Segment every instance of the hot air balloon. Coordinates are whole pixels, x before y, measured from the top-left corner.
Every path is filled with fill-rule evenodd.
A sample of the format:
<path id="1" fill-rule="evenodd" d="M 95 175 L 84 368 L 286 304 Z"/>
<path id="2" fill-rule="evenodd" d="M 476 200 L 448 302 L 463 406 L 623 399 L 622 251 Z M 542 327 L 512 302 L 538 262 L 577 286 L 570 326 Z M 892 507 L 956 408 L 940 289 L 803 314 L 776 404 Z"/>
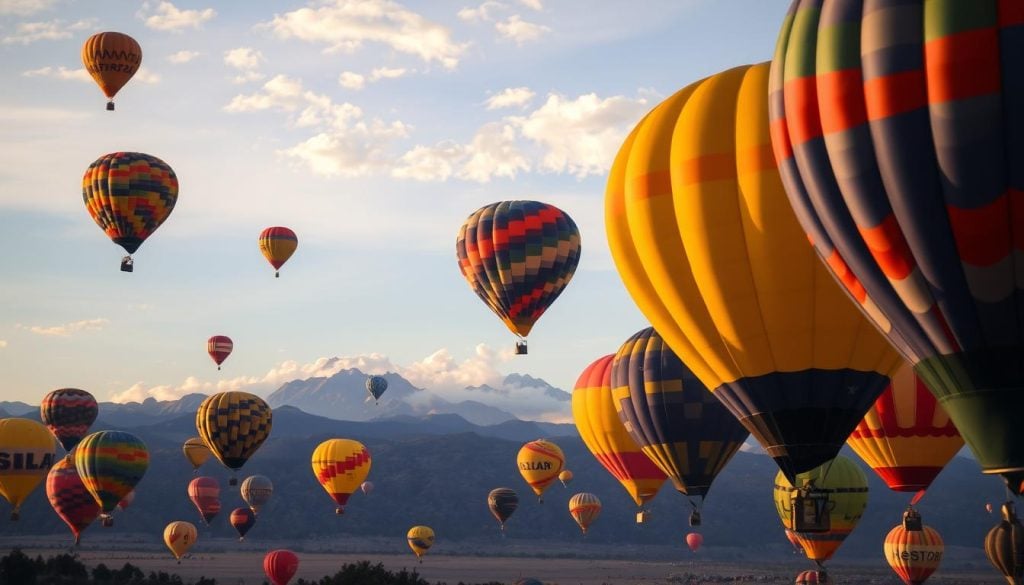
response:
<path id="1" fill-rule="evenodd" d="M 482 207 L 469 216 L 460 229 L 456 244 L 456 249 L 460 270 L 474 292 L 506 325 L 517 337 L 516 354 L 527 354 L 526 338 L 535 323 L 564 290 L 573 275 L 580 258 L 580 235 L 576 225 L 565 212 L 549 204 L 533 201 L 501 201 Z"/>
<path id="2" fill-rule="evenodd" d="M 770 149 L 767 100 L 768 64 L 734 68 L 686 87 L 657 106 L 636 127 L 620 149 L 609 175 L 605 211 L 609 243 L 619 274 L 639 308 L 684 364 L 750 431 L 790 480 L 832 459 L 882 391 L 901 360 L 867 319 L 859 314 L 816 259 L 789 205 Z"/>
<path id="3" fill-rule="evenodd" d="M 233 349 L 233 342 L 228 336 L 220 335 L 216 335 L 209 338 L 207 344 L 207 350 L 209 355 L 217 365 L 220 371 L 221 365 L 231 353 Z"/>
<path id="4" fill-rule="evenodd" d="M 388 388 L 388 383 L 386 379 L 381 376 L 374 375 L 367 378 L 366 383 L 366 388 L 370 396 L 376 401 L 378 401 L 380 397 Z"/>
<path id="5" fill-rule="evenodd" d="M 186 440 L 182 448 L 185 456 L 193 467 L 196 474 L 198 473 L 198 469 L 213 455 L 201 437 L 193 437 Z"/>
<path id="6" fill-rule="evenodd" d="M 200 436 L 215 457 L 228 468 L 235 471 L 239 470 L 258 449 L 269 435 L 272 427 L 272 412 L 266 402 L 257 396 L 246 392 L 233 391 L 215 394 L 206 398 L 199 407 L 196 416 L 196 427 Z M 232 477 L 228 485 L 237 485 L 237 478 Z"/>
<path id="7" fill-rule="evenodd" d="M 351 495 L 367 477 L 371 466 L 371 457 L 364 444 L 348 439 L 331 439 L 321 443 L 313 452 L 311 461 L 313 472 L 320 483 L 337 504 L 336 514 L 341 515 Z"/>
<path id="8" fill-rule="evenodd" d="M 165 543 L 180 564 L 180 560 L 187 552 L 197 540 L 198 535 L 196 527 L 191 523 L 183 521 L 175 521 L 170 523 L 165 527 L 164 534 L 164 539 Z"/>
<path id="9" fill-rule="evenodd" d="M 365 481 L 360 484 L 360 489 L 364 495 L 369 495 L 373 491 L 374 487 L 373 482 Z"/>
<path id="10" fill-rule="evenodd" d="M 569 513 L 580 527 L 585 536 L 588 529 L 592 522 L 595 521 L 600 514 L 602 507 L 600 499 L 595 495 L 591 493 L 577 493 L 570 498 L 568 505 Z"/>
<path id="11" fill-rule="evenodd" d="M 74 461 L 77 469 L 86 488 L 100 506 L 103 526 L 109 527 L 113 525 L 111 514 L 120 501 L 131 492 L 144 475 L 149 465 L 149 454 L 145 444 L 137 437 L 129 433 L 121 431 L 100 431 L 86 436 L 76 449 Z"/>
<path id="12" fill-rule="evenodd" d="M 809 570 L 801 572 L 797 576 L 795 582 L 796 585 L 827 585 L 832 583 L 826 572 L 823 570 Z"/>
<path id="13" fill-rule="evenodd" d="M 695 532 L 691 532 L 686 535 L 685 540 L 687 545 L 692 552 L 696 552 L 701 546 L 703 542 L 703 536 L 699 533 Z"/>
<path id="14" fill-rule="evenodd" d="M 230 514 L 229 519 L 230 524 L 235 528 L 239 535 L 239 541 L 243 541 L 246 534 L 254 525 L 256 521 L 256 515 L 250 508 L 244 507 L 235 508 Z"/>
<path id="15" fill-rule="evenodd" d="M 116 32 L 104 32 L 91 35 L 82 46 L 82 60 L 85 68 L 95 81 L 108 100 L 106 109 L 112 112 L 115 108 L 113 98 L 138 70 L 141 65 L 142 53 L 140 45 L 131 37 L 125 34 Z"/>
<path id="16" fill-rule="evenodd" d="M 126 250 L 128 254 L 122 259 L 121 271 L 133 272 L 133 260 L 131 256 L 152 233 L 169 217 L 176 203 L 178 195 L 178 181 L 173 169 L 163 161 L 149 154 L 130 152 L 117 152 L 104 155 L 92 163 L 84 174 L 82 192 L 85 205 L 92 218 L 113 242 Z"/>
<path id="17" fill-rule="evenodd" d="M 51 467 L 46 479 L 46 491 L 48 499 L 55 512 L 69 527 L 74 537 L 74 544 L 79 545 L 81 532 L 85 530 L 100 514 L 99 506 L 92 496 L 87 490 L 80 477 L 72 459 L 68 458 L 63 458 Z"/>
<path id="18" fill-rule="evenodd" d="M 647 328 L 633 335 L 621 346 L 612 363 L 611 382 L 614 406 L 626 429 L 642 450 L 672 481 L 678 491 L 688 497 L 693 508 L 690 518 L 690 526 L 701 525 L 700 510 L 714 480 L 747 438 L 748 432 L 721 402 L 716 399 L 666 344 L 653 328 Z"/>
<path id="19" fill-rule="evenodd" d="M 986 473 L 1003 475 L 1010 489 L 1020 494 L 1024 477 L 1024 426 L 1019 422 L 1024 403 L 1024 337 L 1015 257 L 1020 254 L 1024 221 L 1014 201 L 1024 186 L 1024 146 L 1020 121 L 1024 99 L 1020 6 L 1015 2 L 914 2 L 894 11 L 883 4 L 850 11 L 845 1 L 826 0 L 814 3 L 794 1 L 780 34 L 771 74 L 770 103 L 775 152 L 790 201 L 818 254 L 864 312 L 914 367 L 952 419 Z M 820 39 L 836 30 L 854 30 L 858 33 Z"/>
<path id="20" fill-rule="evenodd" d="M 14 418 L 0 419 L 0 452 L 6 456 L 7 465 L 0 465 L 0 494 L 12 505 L 11 520 L 18 520 L 21 506 L 25 500 L 47 476 L 55 461 L 57 444 L 52 433 L 42 424 L 28 419 Z"/>
<path id="21" fill-rule="evenodd" d="M 275 278 L 279 277 L 279 270 L 283 265 L 293 254 L 297 247 L 297 236 L 291 229 L 278 226 L 265 228 L 259 236 L 258 244 L 261 252 L 267 260 L 275 269 Z"/>
<path id="22" fill-rule="evenodd" d="M 564 468 L 558 475 L 559 480 L 562 484 L 566 489 L 573 479 L 573 472 Z"/>
<path id="23" fill-rule="evenodd" d="M 497 488 L 490 491 L 487 499 L 489 509 L 499 523 L 503 533 L 505 529 L 505 523 L 515 510 L 517 509 L 519 500 L 515 491 L 509 488 Z"/>
<path id="24" fill-rule="evenodd" d="M 422 556 L 431 548 L 434 543 L 435 537 L 434 531 L 430 527 L 424 526 L 414 526 L 407 532 L 407 540 L 410 547 L 422 563 Z"/>
<path id="25" fill-rule="evenodd" d="M 572 412 L 576 427 L 584 443 L 597 460 L 624 488 L 638 507 L 642 507 L 657 494 L 666 478 L 665 474 L 641 449 L 634 438 L 630 436 L 616 412 L 611 385 L 613 355 L 607 355 L 591 363 L 580 376 L 572 393 Z"/>
<path id="26" fill-rule="evenodd" d="M 562 450 L 552 442 L 543 439 L 539 439 L 525 444 L 518 453 L 517 462 L 521 475 L 538 497 L 538 501 L 543 502 L 543 493 L 559 476 L 564 464 L 565 459 Z"/>
<path id="27" fill-rule="evenodd" d="M 126 494 L 118 503 L 115 509 L 122 511 L 129 507 L 133 502 L 135 498 L 136 491 L 133 489 Z"/>
<path id="28" fill-rule="evenodd" d="M 820 564 L 831 558 L 859 522 L 868 501 L 868 486 L 865 474 L 853 461 L 842 455 L 809 472 L 799 474 L 793 484 L 780 471 L 775 478 L 774 496 L 776 509 L 784 527 L 792 530 L 808 558 Z M 805 524 L 813 524 L 815 529 L 801 530 L 796 529 L 802 517 Z"/>
<path id="29" fill-rule="evenodd" d="M 963 441 L 948 415 L 909 365 L 905 364 L 893 377 L 892 381 L 848 439 L 847 443 L 879 476 L 892 490 L 922 493 L 963 446 Z"/>
<path id="30" fill-rule="evenodd" d="M 908 585 L 921 585 L 939 567 L 944 551 L 944 544 L 938 532 L 929 526 L 922 525 L 920 515 L 912 508 L 905 513 L 903 523 L 893 528 L 885 538 L 884 553 L 887 561 L 895 573 Z"/>
<path id="31" fill-rule="evenodd" d="M 273 485 L 270 479 L 261 475 L 254 475 L 245 479 L 240 486 L 240 493 L 242 498 L 249 506 L 255 515 L 258 515 L 261 507 L 267 503 L 273 493 Z"/>
<path id="32" fill-rule="evenodd" d="M 98 415 L 98 405 L 93 395 L 83 390 L 71 388 L 63 388 L 48 393 L 42 400 L 40 407 L 41 420 L 58 439 L 69 457 L 72 450 L 86 434 Z"/>
<path id="33" fill-rule="evenodd" d="M 221 508 L 220 493 L 220 487 L 218 482 L 214 477 L 196 477 L 188 484 L 187 492 L 190 499 L 196 507 L 204 523 L 209 525 L 211 520 L 218 514 Z"/>
<path id="34" fill-rule="evenodd" d="M 273 585 L 287 585 L 298 570 L 299 560 L 297 556 L 290 550 L 279 549 L 267 553 L 264 559 L 264 569 L 265 573 Z"/>
<path id="35" fill-rule="evenodd" d="M 1001 507 L 1002 518 L 1001 522 L 990 530 L 986 536 L 984 546 L 986 555 L 992 564 L 1003 574 L 1010 585 L 1021 585 L 1024 581 L 1024 528 L 1016 516 L 1014 503 L 1007 501 Z"/>

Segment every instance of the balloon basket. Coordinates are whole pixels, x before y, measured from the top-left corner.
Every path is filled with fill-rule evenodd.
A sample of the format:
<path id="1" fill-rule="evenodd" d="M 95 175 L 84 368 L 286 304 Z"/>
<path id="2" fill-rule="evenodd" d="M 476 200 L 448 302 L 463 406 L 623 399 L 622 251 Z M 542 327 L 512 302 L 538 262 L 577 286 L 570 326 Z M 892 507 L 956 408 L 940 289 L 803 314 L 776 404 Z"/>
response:
<path id="1" fill-rule="evenodd" d="M 106 105 L 106 110 L 109 111 L 115 111 L 115 105 L 113 101 L 108 101 Z"/>
<path id="2" fill-rule="evenodd" d="M 275 272 L 275 278 L 279 278 L 279 272 Z"/>
<path id="3" fill-rule="evenodd" d="M 123 257 L 121 262 L 120 269 L 123 272 L 129 272 L 129 273 L 133 272 L 133 260 L 130 255 Z"/>
<path id="4" fill-rule="evenodd" d="M 337 507 L 335 511 L 336 515 L 344 515 L 344 509 L 341 507 Z"/>
<path id="5" fill-rule="evenodd" d="M 238 481 L 236 477 L 231 477 L 228 482 L 229 486 L 233 486 L 238 485 Z"/>
<path id="6" fill-rule="evenodd" d="M 515 343 L 515 355 L 528 355 L 527 345 L 526 341 L 522 340 Z"/>

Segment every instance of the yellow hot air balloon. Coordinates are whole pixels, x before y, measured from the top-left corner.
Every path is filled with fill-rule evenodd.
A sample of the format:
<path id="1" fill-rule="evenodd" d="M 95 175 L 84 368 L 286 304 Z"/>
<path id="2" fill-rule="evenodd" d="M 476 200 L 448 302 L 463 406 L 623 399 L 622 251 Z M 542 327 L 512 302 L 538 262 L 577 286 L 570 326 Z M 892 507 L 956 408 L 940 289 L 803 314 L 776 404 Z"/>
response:
<path id="1" fill-rule="evenodd" d="M 539 501 L 543 501 L 542 493 L 559 477 L 564 465 L 565 458 L 561 448 L 549 441 L 540 439 L 525 444 L 520 450 L 517 457 L 517 462 L 520 472 L 524 479 L 530 486 L 538 497 Z"/>
<path id="2" fill-rule="evenodd" d="M 268 404 L 258 396 L 244 392 L 235 391 L 215 394 L 205 399 L 198 408 L 196 416 L 196 427 L 200 436 L 215 457 L 231 470 L 238 471 L 258 449 L 269 435 L 272 427 L 272 411 Z M 237 485 L 237 479 L 233 476 L 229 481 L 229 485 Z"/>
<path id="3" fill-rule="evenodd" d="M 116 32 L 103 32 L 92 35 L 83 45 L 81 54 L 84 67 L 93 78 L 108 99 L 107 110 L 114 110 L 113 98 L 138 70 L 141 65 L 142 55 L 141 47 L 133 38 L 125 34 Z"/>
<path id="4" fill-rule="evenodd" d="M 371 457 L 366 447 L 358 441 L 337 438 L 322 442 L 313 452 L 311 462 L 313 472 L 325 490 L 337 504 L 336 512 L 339 516 L 344 513 L 344 507 L 352 493 L 356 491 L 366 479 L 371 467 Z"/>
<path id="5" fill-rule="evenodd" d="M 563 487 L 567 487 L 572 481 L 574 476 L 572 471 L 567 469 L 563 469 L 558 476 L 559 481 L 562 483 Z"/>
<path id="6" fill-rule="evenodd" d="M 11 520 L 18 520 L 21 505 L 32 491 L 45 479 L 55 460 L 57 444 L 54 435 L 43 424 L 28 419 L 14 418 L 0 419 L 0 493 L 13 507 Z"/>
<path id="7" fill-rule="evenodd" d="M 757 439 L 790 479 L 833 458 L 900 365 L 899 355 L 856 308 L 814 254 L 788 200 L 772 153 L 768 120 L 768 63 L 731 69 L 688 86 L 661 103 L 643 119 L 625 141 L 610 171 L 606 194 L 606 222 L 609 244 L 618 272 L 636 304 L 684 364 L 719 398 Z"/>
<path id="8" fill-rule="evenodd" d="M 607 355 L 597 360 L 587 367 L 580 376 L 572 393 L 572 404 L 573 420 L 584 443 L 594 456 L 625 489 L 637 506 L 641 507 L 655 497 L 668 476 L 641 450 L 637 443 L 630 435 L 617 413 L 612 394 L 611 375 L 614 355 Z"/>
<path id="9" fill-rule="evenodd" d="M 571 515 L 580 527 L 584 535 L 586 534 L 588 529 L 592 522 L 596 520 L 600 513 L 602 508 L 602 504 L 596 495 L 589 493 L 577 493 L 569 501 L 568 508 Z"/>
<path id="10" fill-rule="evenodd" d="M 193 437 L 186 440 L 182 448 L 185 456 L 193 467 L 196 474 L 198 470 L 213 454 L 200 437 Z"/>
<path id="11" fill-rule="evenodd" d="M 797 475 L 795 484 L 790 482 L 780 470 L 775 479 L 774 494 L 776 509 L 784 528 L 794 531 L 796 539 L 803 548 L 808 558 L 821 563 L 831 558 L 858 523 L 868 502 L 868 487 L 866 475 L 856 463 L 842 455 L 808 472 Z M 814 531 L 795 530 L 802 517 L 804 524 L 816 524 L 818 529 Z"/>
<path id="12" fill-rule="evenodd" d="M 431 548 L 434 543 L 435 537 L 434 531 L 430 527 L 424 526 L 414 526 L 407 532 L 407 540 L 411 548 L 422 563 L 422 556 Z"/>
<path id="13" fill-rule="evenodd" d="M 181 557 L 186 554 L 195 542 L 197 538 L 197 529 L 193 524 L 183 521 L 174 521 L 167 525 L 164 531 L 164 540 L 166 545 L 180 562 Z"/>

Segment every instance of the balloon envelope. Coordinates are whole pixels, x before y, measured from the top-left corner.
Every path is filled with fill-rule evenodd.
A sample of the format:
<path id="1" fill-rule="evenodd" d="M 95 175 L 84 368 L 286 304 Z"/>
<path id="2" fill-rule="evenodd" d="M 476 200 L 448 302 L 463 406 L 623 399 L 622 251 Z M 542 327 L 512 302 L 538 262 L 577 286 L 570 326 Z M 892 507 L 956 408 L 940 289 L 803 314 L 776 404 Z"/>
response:
<path id="1" fill-rule="evenodd" d="M 583 533 L 586 534 L 590 525 L 595 521 L 600 514 L 602 507 L 600 499 L 595 495 L 591 493 L 577 493 L 569 499 L 568 507 L 570 514 L 580 527 Z"/>
<path id="2" fill-rule="evenodd" d="M 573 479 L 573 472 L 570 470 L 564 469 L 559 473 L 558 478 L 564 487 L 567 487 L 569 483 L 571 483 Z"/>
<path id="3" fill-rule="evenodd" d="M 410 547 L 417 557 L 421 557 L 433 546 L 435 539 L 434 531 L 430 527 L 424 526 L 414 526 L 407 532 L 407 540 Z"/>
<path id="4" fill-rule="evenodd" d="M 358 489 L 369 473 L 372 461 L 369 452 L 362 443 L 348 439 L 331 439 L 321 443 L 313 452 L 311 462 L 313 473 L 322 486 L 337 504 L 336 513 L 342 514 L 351 494 Z"/>
<path id="5" fill-rule="evenodd" d="M 536 322 L 558 297 L 572 278 L 580 258 L 580 236 L 577 226 L 565 212 L 551 205 L 535 201 L 503 201 L 486 205 L 470 215 L 460 229 L 456 243 L 457 258 L 461 272 L 477 296 L 518 336 L 526 337 Z"/>
<path id="6" fill-rule="evenodd" d="M 383 393 L 387 390 L 388 386 L 387 380 L 381 376 L 374 375 L 369 377 L 366 382 L 366 388 L 369 394 L 377 401 Z"/>
<path id="7" fill-rule="evenodd" d="M 264 229 L 259 236 L 258 243 L 261 252 L 270 264 L 278 271 L 293 254 L 297 248 L 297 236 L 293 231 L 285 227 L 276 226 Z M 275 276 L 280 275 L 276 271 Z"/>
<path id="8" fill-rule="evenodd" d="M 264 569 L 265 573 L 273 585 L 287 585 L 298 570 L 299 563 L 299 559 L 291 550 L 280 549 L 268 552 L 264 559 Z"/>
<path id="9" fill-rule="evenodd" d="M 74 537 L 76 546 L 79 542 L 81 533 L 100 515 L 99 505 L 85 487 L 71 458 L 63 458 L 52 467 L 47 475 L 46 488 L 47 497 L 56 514 L 68 525 Z"/>
<path id="10" fill-rule="evenodd" d="M 525 444 L 520 450 L 517 456 L 517 462 L 521 475 L 541 501 L 543 492 L 557 479 L 563 467 L 565 460 L 562 450 L 552 442 L 540 439 Z"/>
<path id="11" fill-rule="evenodd" d="M 238 470 L 256 452 L 270 434 L 272 426 L 272 414 L 271 409 L 264 400 L 257 396 L 246 392 L 233 391 L 215 394 L 206 398 L 199 407 L 196 416 L 196 427 L 200 436 L 215 457 L 231 470 Z"/>
<path id="12" fill-rule="evenodd" d="M 70 453 L 86 434 L 98 415 L 98 405 L 94 396 L 83 390 L 71 388 L 62 388 L 50 392 L 43 398 L 40 408 L 41 420 L 58 439 L 66 452 Z"/>
<path id="13" fill-rule="evenodd" d="M 696 377 L 721 400 L 760 443 L 790 479 L 833 458 L 885 386 L 889 375 L 900 364 L 898 355 L 852 305 L 815 256 L 791 210 L 770 149 L 767 96 L 768 64 L 734 68 L 690 85 L 662 102 L 639 123 L 620 149 L 608 178 L 605 213 L 609 244 L 620 276 L 640 310 Z"/>
<path id="14" fill-rule="evenodd" d="M 885 538 L 884 553 L 887 561 L 895 573 L 908 585 L 919 585 L 925 582 L 928 578 L 940 565 L 944 550 L 944 543 L 938 532 L 931 527 L 922 525 L 920 530 L 908 530 L 903 523 L 893 528 Z"/>
<path id="15" fill-rule="evenodd" d="M 207 344 L 207 351 L 213 361 L 219 366 L 224 362 L 231 353 L 233 349 L 233 342 L 228 336 L 220 335 L 216 335 L 209 338 Z"/>
<path id="16" fill-rule="evenodd" d="M 939 400 L 986 472 L 1003 474 L 1012 490 L 1020 492 L 1024 475 L 1024 426 L 1019 423 L 1024 406 L 1024 324 L 1019 317 L 1024 304 L 1017 265 L 1024 246 L 1024 216 L 1019 212 L 1024 181 L 1024 56 L 1019 2 L 912 2 L 894 10 L 881 4 L 854 10 L 843 0 L 793 3 L 780 33 L 771 73 L 770 100 L 774 147 L 790 201 L 819 255 L 854 300 L 912 365 Z M 858 33 L 833 35 L 840 30 Z"/>
<path id="17" fill-rule="evenodd" d="M 164 533 L 164 542 L 171 551 L 175 558 L 180 560 L 192 546 L 196 542 L 198 534 L 195 526 L 189 522 L 179 521 L 170 522 L 165 528 Z"/>
<path id="18" fill-rule="evenodd" d="M 213 518 L 218 514 L 221 508 L 220 493 L 220 486 L 218 481 L 212 477 L 196 477 L 187 485 L 187 492 L 190 499 L 196 507 L 199 512 L 204 523 L 208 525 Z"/>
<path id="19" fill-rule="evenodd" d="M 373 491 L 374 487 L 373 482 L 365 481 L 360 484 L 360 489 L 364 495 L 369 495 Z"/>
<path id="20" fill-rule="evenodd" d="M 0 451 L 8 456 L 9 465 L 0 466 L 0 493 L 13 507 L 11 519 L 17 521 L 21 505 L 29 495 L 44 480 L 55 461 L 57 444 L 53 434 L 42 424 L 28 419 L 14 418 L 0 419 Z"/>
<path id="21" fill-rule="evenodd" d="M 488 495 L 488 507 L 494 517 L 498 520 L 502 530 L 504 530 L 505 523 L 512 514 L 517 509 L 519 501 L 518 496 L 515 491 L 509 488 L 497 488 L 490 491 Z"/>
<path id="22" fill-rule="evenodd" d="M 1021 585 L 1024 581 L 1024 527 L 1016 517 L 1014 502 L 1005 502 L 1001 508 L 1002 520 L 987 533 L 984 543 L 985 553 L 990 561 L 1004 576 L 1010 585 Z"/>
<path id="23" fill-rule="evenodd" d="M 92 77 L 108 100 L 107 110 L 114 110 L 113 98 L 138 70 L 141 65 L 142 55 L 141 47 L 133 38 L 125 34 L 116 32 L 102 32 L 93 35 L 87 39 L 83 45 L 81 55 L 84 67 Z"/>
<path id="24" fill-rule="evenodd" d="M 182 448 L 185 456 L 196 471 L 213 455 L 201 437 L 193 437 L 186 440 Z"/>
<path id="25" fill-rule="evenodd" d="M 117 505 L 132 491 L 144 475 L 149 465 L 149 453 L 144 443 L 137 436 L 121 431 L 100 431 L 86 436 L 76 449 L 74 457 L 75 463 L 84 484 L 100 506 L 105 525 L 109 526 L 113 523 L 109 516 Z"/>
<path id="26" fill-rule="evenodd" d="M 249 506 L 253 513 L 258 515 L 262 506 L 268 502 L 273 493 L 273 485 L 270 479 L 262 475 L 253 475 L 245 479 L 240 486 L 240 493 L 242 498 Z"/>
<path id="27" fill-rule="evenodd" d="M 251 509 L 244 507 L 233 509 L 229 517 L 229 522 L 232 526 L 239 533 L 240 540 L 244 540 L 245 536 L 254 525 L 256 521 L 256 516 Z"/>
<path id="28" fill-rule="evenodd" d="M 699 533 L 693 532 L 689 532 L 685 538 L 687 545 L 692 552 L 696 552 L 701 546 L 703 542 L 703 536 Z"/>

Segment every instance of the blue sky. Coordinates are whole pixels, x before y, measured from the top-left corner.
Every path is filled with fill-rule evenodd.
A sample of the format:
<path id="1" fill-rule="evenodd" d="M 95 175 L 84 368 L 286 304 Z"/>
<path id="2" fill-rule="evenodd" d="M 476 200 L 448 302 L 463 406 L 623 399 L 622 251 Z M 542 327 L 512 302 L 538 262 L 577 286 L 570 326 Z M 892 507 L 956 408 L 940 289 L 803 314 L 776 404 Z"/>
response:
<path id="1" fill-rule="evenodd" d="M 383 0 L 168 2 L 0 0 L 0 247 L 0 367 L 4 399 L 35 402 L 54 387 L 80 387 L 105 400 L 169 399 L 186 392 L 244 389 L 265 395 L 284 382 L 353 365 L 369 371 L 399 371 L 414 383 L 453 398 L 465 398 L 464 386 L 498 382 L 508 372 L 528 373 L 569 391 L 582 369 L 647 324 L 627 295 L 614 269 L 603 231 L 603 195 L 607 170 L 624 135 L 651 107 L 678 88 L 728 67 L 769 59 L 788 2 L 781 0 L 671 0 L 629 1 L 517 0 L 398 2 Z M 460 224 L 477 207 L 502 199 L 537 199 L 557 205 L 577 220 L 584 252 L 574 280 L 530 334 L 530 356 L 512 357 L 513 336 L 470 290 L 458 270 L 453 244 Z M 81 199 L 81 176 L 93 159 L 120 149 L 157 155 L 175 169 L 181 185 L 172 217 L 138 250 L 134 274 L 119 273 L 120 251 L 89 218 Z M 143 70 L 117 95 L 117 112 L 104 111 L 105 98 L 81 68 L 80 47 L 88 35 L 110 29 L 133 35 L 143 48 Z M 276 279 L 255 245 L 260 230 L 271 225 L 287 225 L 299 235 L 299 249 Z M 545 404 L 540 393 L 519 392 L 519 412 L 558 421 L 568 416 L 565 405 Z M 205 340 L 214 333 L 232 336 L 236 348 L 219 373 L 205 352 Z"/>

